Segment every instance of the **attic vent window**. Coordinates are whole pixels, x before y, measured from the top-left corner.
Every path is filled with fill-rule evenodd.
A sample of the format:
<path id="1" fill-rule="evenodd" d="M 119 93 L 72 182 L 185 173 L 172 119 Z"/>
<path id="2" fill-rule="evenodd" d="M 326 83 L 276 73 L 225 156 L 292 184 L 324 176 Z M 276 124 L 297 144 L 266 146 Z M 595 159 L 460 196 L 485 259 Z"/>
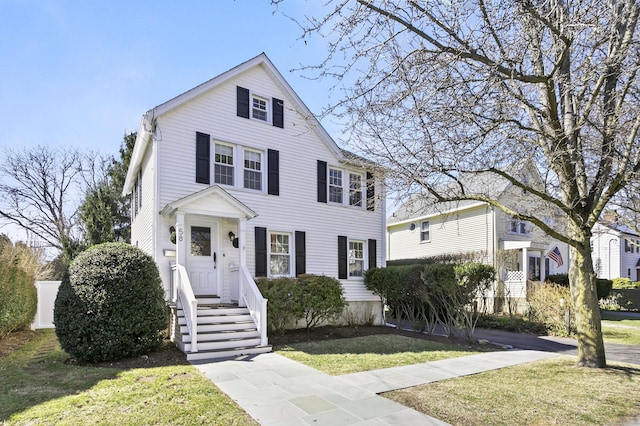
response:
<path id="1" fill-rule="evenodd" d="M 267 110 L 268 102 L 266 99 L 255 96 L 252 96 L 252 118 L 258 119 L 264 121 L 268 121 L 268 108 Z"/>

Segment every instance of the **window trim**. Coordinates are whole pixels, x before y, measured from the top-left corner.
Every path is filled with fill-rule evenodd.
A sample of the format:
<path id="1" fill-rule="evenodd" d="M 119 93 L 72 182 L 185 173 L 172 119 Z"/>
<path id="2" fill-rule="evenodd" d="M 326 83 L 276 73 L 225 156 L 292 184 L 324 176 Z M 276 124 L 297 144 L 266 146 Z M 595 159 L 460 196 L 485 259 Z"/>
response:
<path id="1" fill-rule="evenodd" d="M 328 169 L 327 183 L 328 187 L 328 202 L 336 204 L 344 204 L 344 170 L 334 167 L 329 166 Z M 336 201 L 332 199 L 332 188 L 336 188 L 339 189 L 340 201 Z M 332 171 L 339 173 L 340 185 L 333 184 L 332 181 L 336 178 L 332 175 Z"/>
<path id="2" fill-rule="evenodd" d="M 367 269 L 365 263 L 365 259 L 367 259 L 367 244 L 365 244 L 366 240 L 362 240 L 354 238 L 349 238 L 347 241 L 347 279 L 364 279 L 364 274 Z M 353 263 L 360 262 L 361 266 L 361 275 L 352 275 L 351 266 L 353 258 Z M 352 250 L 356 250 L 351 247 L 352 244 L 360 244 L 361 248 L 361 257 L 357 258 L 352 256 Z"/>
<path id="3" fill-rule="evenodd" d="M 419 235 L 420 243 L 426 243 L 431 241 L 430 234 L 430 223 L 429 219 L 424 221 L 420 221 L 420 226 Z M 426 225 L 426 230 L 425 232 L 424 225 L 425 223 Z M 424 238 L 425 233 L 426 231 L 426 238 Z"/>
<path id="4" fill-rule="evenodd" d="M 326 187 L 327 189 L 327 202 L 336 205 L 340 205 L 353 208 L 369 210 L 368 205 L 369 200 L 367 198 L 367 176 L 365 171 L 355 171 L 357 170 L 337 166 L 327 165 Z M 359 176 L 359 188 L 357 191 L 360 195 L 360 199 L 358 204 L 352 203 L 351 176 Z M 340 188 L 341 194 L 341 200 L 340 202 L 332 200 L 332 193 L 331 188 Z M 332 184 L 332 179 L 331 172 L 335 171 L 340 173 L 341 186 Z"/>
<path id="5" fill-rule="evenodd" d="M 264 151 L 243 146 L 242 147 L 242 184 L 241 188 L 252 191 L 260 192 L 264 192 L 265 184 L 265 172 L 264 174 L 265 166 L 265 156 Z M 260 187 L 259 189 L 248 187 L 247 188 L 245 174 L 248 171 L 260 174 Z M 247 152 L 251 152 L 260 156 L 259 161 L 260 168 L 259 170 L 248 168 L 246 166 L 247 156 Z"/>
<path id="6" fill-rule="evenodd" d="M 507 232 L 508 233 L 516 235 L 530 235 L 530 230 L 527 222 L 513 217 L 509 217 L 508 221 L 508 225 Z M 515 230 L 513 229 L 515 224 Z"/>
<path id="7" fill-rule="evenodd" d="M 364 203 L 364 187 L 363 182 L 365 182 L 366 178 L 364 174 L 351 171 L 348 172 L 349 177 L 348 188 L 349 191 L 348 196 L 348 205 L 354 207 L 362 208 Z M 352 176 L 358 178 L 359 189 L 352 189 Z M 359 193 L 359 201 L 356 203 L 352 203 L 352 194 L 356 194 Z"/>
<path id="8" fill-rule="evenodd" d="M 237 178 L 236 177 L 236 171 L 237 145 L 217 140 L 214 140 L 213 161 L 213 180 L 214 184 L 227 186 L 232 187 L 236 187 Z M 232 171 L 231 175 L 232 179 L 232 184 L 226 183 L 218 182 L 217 178 L 216 167 L 219 165 L 225 167 L 230 167 Z M 231 148 L 231 157 L 232 161 L 231 164 L 223 163 L 217 161 L 216 158 L 217 155 L 216 148 L 218 145 L 226 147 Z"/>
<path id="9" fill-rule="evenodd" d="M 261 122 L 270 123 L 272 114 L 271 111 L 272 109 L 270 104 L 271 102 L 269 98 L 265 96 L 262 96 L 253 92 L 250 92 L 249 101 L 250 99 L 250 118 Z M 254 103 L 256 100 L 260 102 L 264 102 L 264 110 L 257 108 L 255 108 Z M 256 117 L 254 113 L 256 110 L 264 112 L 264 119 L 262 118 Z"/>
<path id="10" fill-rule="evenodd" d="M 292 234 L 291 232 L 277 231 L 268 231 L 267 240 L 267 259 L 268 265 L 267 265 L 269 277 L 291 277 L 293 272 L 292 271 L 292 256 L 295 251 L 295 247 L 293 245 Z M 271 265 L 271 259 L 272 255 L 281 256 L 285 256 L 281 253 L 272 253 L 271 246 L 271 238 L 276 235 L 282 235 L 288 237 L 288 253 L 285 255 L 289 258 L 288 265 L 288 272 L 285 274 L 274 274 Z"/>

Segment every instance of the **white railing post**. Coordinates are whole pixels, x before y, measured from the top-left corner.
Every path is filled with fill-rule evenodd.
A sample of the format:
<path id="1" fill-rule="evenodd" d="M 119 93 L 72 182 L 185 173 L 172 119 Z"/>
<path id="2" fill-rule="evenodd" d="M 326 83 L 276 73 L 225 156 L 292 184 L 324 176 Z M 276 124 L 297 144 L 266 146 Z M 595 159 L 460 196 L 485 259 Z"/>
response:
<path id="1" fill-rule="evenodd" d="M 198 352 L 197 344 L 198 340 L 197 325 L 197 300 L 194 295 L 187 272 L 183 265 L 178 264 L 173 266 L 175 277 L 174 282 L 175 292 L 184 312 L 184 315 L 191 338 L 191 352 Z"/>
<path id="2" fill-rule="evenodd" d="M 267 299 L 262 299 L 261 313 L 260 324 L 261 328 L 260 330 L 261 342 L 261 346 L 266 346 L 268 343 L 266 322 L 267 308 Z"/>
<path id="3" fill-rule="evenodd" d="M 239 283 L 241 291 L 239 297 L 238 306 L 246 306 L 248 309 L 256 325 L 261 337 L 261 345 L 268 345 L 267 332 L 267 302 L 269 301 L 262 296 L 254 280 L 244 265 L 240 265 Z"/>

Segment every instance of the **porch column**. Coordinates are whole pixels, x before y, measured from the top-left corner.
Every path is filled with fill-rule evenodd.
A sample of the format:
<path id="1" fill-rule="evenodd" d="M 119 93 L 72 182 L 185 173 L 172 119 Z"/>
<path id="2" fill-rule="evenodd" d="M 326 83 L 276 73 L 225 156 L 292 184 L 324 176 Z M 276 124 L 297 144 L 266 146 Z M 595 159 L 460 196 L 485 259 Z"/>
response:
<path id="1" fill-rule="evenodd" d="M 186 249 L 187 245 L 185 240 L 186 236 L 185 227 L 185 214 L 182 212 L 176 212 L 176 260 L 177 264 L 185 266 L 186 258 Z"/>
<path id="2" fill-rule="evenodd" d="M 529 268 L 528 265 L 528 251 L 526 247 L 522 247 L 522 257 L 523 255 L 522 264 L 522 269 L 524 276 L 524 280 L 525 286 L 528 279 Z"/>
<path id="3" fill-rule="evenodd" d="M 541 262 L 540 271 L 540 282 L 544 283 L 545 282 L 546 274 L 546 261 L 545 250 L 540 250 L 540 264 Z"/>
<path id="4" fill-rule="evenodd" d="M 242 267 L 246 266 L 246 224 L 247 220 L 243 217 L 238 220 L 238 232 L 237 239 L 238 237 L 239 255 L 239 265 L 242 269 Z"/>

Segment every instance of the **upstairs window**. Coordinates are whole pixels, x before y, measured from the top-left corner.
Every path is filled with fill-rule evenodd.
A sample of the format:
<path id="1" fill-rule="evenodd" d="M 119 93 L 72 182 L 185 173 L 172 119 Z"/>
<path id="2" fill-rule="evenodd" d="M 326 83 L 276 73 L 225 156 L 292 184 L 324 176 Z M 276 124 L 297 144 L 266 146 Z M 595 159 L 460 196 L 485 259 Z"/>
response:
<path id="1" fill-rule="evenodd" d="M 262 190 L 262 155 L 260 152 L 244 149 L 244 188 L 256 190 Z"/>
<path id="2" fill-rule="evenodd" d="M 526 234 L 528 233 L 527 224 L 526 222 L 518 219 L 512 218 L 511 217 L 509 224 L 509 229 L 508 227 L 509 232 L 513 233 L 522 234 Z"/>
<path id="3" fill-rule="evenodd" d="M 232 146 L 216 143 L 215 146 L 215 183 L 227 185 L 234 185 L 234 160 L 234 150 Z"/>
<path id="4" fill-rule="evenodd" d="M 252 96 L 252 118 L 257 119 L 264 121 L 268 121 L 268 102 L 266 99 L 256 96 Z"/>
<path id="5" fill-rule="evenodd" d="M 362 175 L 353 173 L 349 173 L 349 205 L 361 207 L 362 205 L 362 198 L 363 194 L 362 187 Z"/>
<path id="6" fill-rule="evenodd" d="M 329 202 L 342 203 L 343 201 L 343 187 L 342 171 L 338 169 L 329 168 Z"/>
<path id="7" fill-rule="evenodd" d="M 430 241 L 430 230 L 429 221 L 423 221 L 422 223 L 421 221 L 420 234 L 420 240 L 421 242 L 425 242 Z"/>

